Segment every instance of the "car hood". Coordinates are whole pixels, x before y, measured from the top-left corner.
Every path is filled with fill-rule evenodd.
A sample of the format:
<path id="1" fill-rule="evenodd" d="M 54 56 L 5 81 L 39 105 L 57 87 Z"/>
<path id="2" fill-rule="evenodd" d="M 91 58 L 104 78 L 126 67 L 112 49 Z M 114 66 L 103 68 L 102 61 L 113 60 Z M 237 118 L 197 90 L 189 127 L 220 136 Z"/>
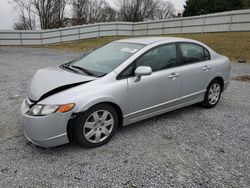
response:
<path id="1" fill-rule="evenodd" d="M 47 68 L 38 70 L 33 77 L 28 87 L 28 98 L 34 101 L 38 101 L 43 99 L 49 96 L 69 88 L 88 82 L 93 80 L 96 79 L 95 77 L 82 75 L 74 73 L 69 72 L 64 70 L 59 67 L 50 67 L 52 68 Z"/>

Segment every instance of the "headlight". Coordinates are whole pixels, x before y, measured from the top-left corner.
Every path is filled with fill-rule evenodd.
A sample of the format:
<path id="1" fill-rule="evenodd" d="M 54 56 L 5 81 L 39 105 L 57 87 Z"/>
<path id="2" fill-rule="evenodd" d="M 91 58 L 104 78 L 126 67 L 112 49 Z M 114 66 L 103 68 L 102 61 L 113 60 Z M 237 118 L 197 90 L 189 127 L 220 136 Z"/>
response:
<path id="1" fill-rule="evenodd" d="M 32 107 L 28 113 L 28 115 L 35 116 L 43 116 L 48 115 L 53 113 L 58 112 L 64 113 L 69 111 L 73 109 L 75 105 L 74 103 L 70 103 L 72 104 L 60 105 L 42 105 L 38 104 Z"/>

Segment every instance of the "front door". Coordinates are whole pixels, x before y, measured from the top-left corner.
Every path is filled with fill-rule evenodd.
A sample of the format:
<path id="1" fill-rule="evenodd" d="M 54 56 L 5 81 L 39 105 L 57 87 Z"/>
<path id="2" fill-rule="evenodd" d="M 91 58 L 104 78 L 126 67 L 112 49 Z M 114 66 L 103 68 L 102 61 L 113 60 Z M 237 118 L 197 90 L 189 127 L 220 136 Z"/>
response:
<path id="1" fill-rule="evenodd" d="M 148 76 L 142 76 L 138 82 L 134 76 L 127 78 L 128 84 L 128 101 L 129 113 L 128 115 L 132 122 L 140 119 L 144 119 L 144 117 L 149 115 L 154 114 L 169 107 L 173 106 L 177 104 L 180 96 L 180 89 L 181 81 L 178 72 L 176 72 L 176 45 L 174 44 L 169 44 L 165 45 L 162 45 L 151 50 L 137 59 L 132 66 L 131 70 L 135 70 L 138 66 L 151 66 L 153 73 Z"/>

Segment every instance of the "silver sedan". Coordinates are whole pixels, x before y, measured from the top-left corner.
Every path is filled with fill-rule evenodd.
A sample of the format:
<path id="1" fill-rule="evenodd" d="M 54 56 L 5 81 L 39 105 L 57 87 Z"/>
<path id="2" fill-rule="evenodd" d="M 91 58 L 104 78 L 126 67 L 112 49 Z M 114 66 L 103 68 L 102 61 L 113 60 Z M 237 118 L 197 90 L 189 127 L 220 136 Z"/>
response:
<path id="1" fill-rule="evenodd" d="M 77 143 L 84 147 L 91 148 L 100 146 L 109 141 L 119 126 L 123 126 L 164 113 L 196 103 L 201 103 L 208 108 L 212 108 L 219 102 L 221 94 L 228 86 L 230 75 L 230 62 L 228 58 L 217 53 L 206 45 L 194 40 L 180 38 L 162 37 L 149 37 L 145 38 L 137 38 L 125 39 L 109 43 L 68 63 L 55 67 L 38 70 L 33 77 L 29 85 L 27 97 L 23 102 L 21 109 L 25 137 L 38 146 L 51 147 L 73 142 Z"/>

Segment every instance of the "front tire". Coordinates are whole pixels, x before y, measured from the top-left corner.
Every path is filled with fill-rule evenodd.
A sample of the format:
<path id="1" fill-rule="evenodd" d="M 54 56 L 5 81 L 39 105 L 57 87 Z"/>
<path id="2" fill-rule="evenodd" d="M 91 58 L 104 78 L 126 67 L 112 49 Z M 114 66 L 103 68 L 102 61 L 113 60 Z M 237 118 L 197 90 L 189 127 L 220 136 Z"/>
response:
<path id="1" fill-rule="evenodd" d="M 204 97 L 203 106 L 205 106 L 207 108 L 211 108 L 215 106 L 216 106 L 220 99 L 222 91 L 222 85 L 220 81 L 216 80 L 215 80 L 211 82 L 208 87 Z"/>
<path id="2" fill-rule="evenodd" d="M 76 127 L 75 132 L 75 139 L 78 144 L 86 148 L 93 148 L 98 147 L 105 144 L 106 143 L 111 139 L 118 127 L 118 115 L 116 111 L 111 105 L 107 104 L 100 104 L 92 107 L 88 110 L 81 116 L 76 119 L 75 124 Z"/>

